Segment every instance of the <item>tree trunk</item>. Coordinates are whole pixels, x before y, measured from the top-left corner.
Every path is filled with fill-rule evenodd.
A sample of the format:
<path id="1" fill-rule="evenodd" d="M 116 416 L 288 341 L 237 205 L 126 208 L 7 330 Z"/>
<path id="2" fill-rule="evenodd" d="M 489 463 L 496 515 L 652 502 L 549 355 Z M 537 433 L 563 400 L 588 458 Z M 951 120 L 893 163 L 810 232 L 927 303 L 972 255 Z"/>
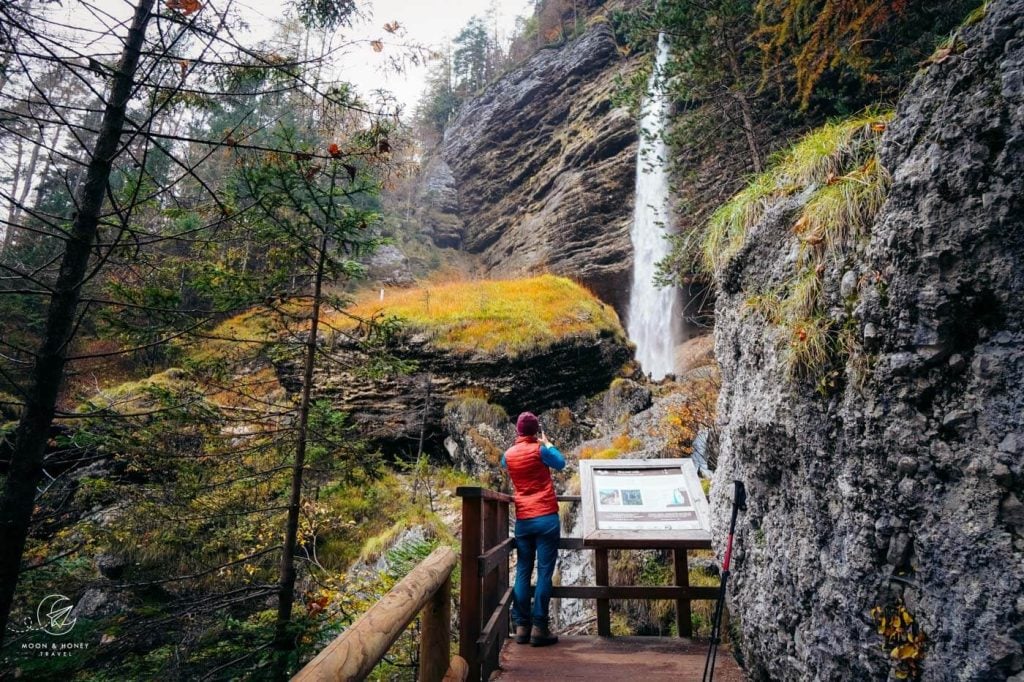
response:
<path id="1" fill-rule="evenodd" d="M 41 124 L 38 127 L 38 134 L 28 161 L 28 165 L 23 171 L 19 169 L 18 173 L 22 181 L 16 199 L 11 208 L 11 216 L 9 220 L 8 227 L 18 224 L 25 212 L 25 208 L 29 193 L 35 180 L 40 153 L 44 145 L 45 126 Z M 8 242 L 5 238 L 5 250 Z"/>
<path id="2" fill-rule="evenodd" d="M 314 284 L 310 330 L 306 345 L 303 369 L 303 383 L 301 392 L 290 496 L 280 570 L 278 610 L 275 631 L 274 648 L 277 652 L 277 678 L 285 679 L 288 653 L 295 649 L 295 637 L 290 631 L 291 613 L 294 600 L 294 590 L 296 578 L 294 556 L 296 550 L 305 455 L 307 446 L 309 416 L 311 404 L 311 390 L 316 357 L 318 331 L 328 239 L 328 234 L 326 226 L 319 245 Z"/>
<path id="3" fill-rule="evenodd" d="M 727 51 L 729 67 L 733 77 L 734 86 L 732 90 L 734 98 L 739 106 L 743 123 L 744 134 L 750 150 L 753 169 L 755 173 L 760 173 L 762 169 L 761 156 L 755 134 L 754 118 L 751 105 L 743 86 L 742 72 L 734 50 L 731 46 Z"/>
<path id="4" fill-rule="evenodd" d="M 0 254 L 7 254 L 13 243 L 15 229 L 14 227 L 17 216 L 17 206 L 16 202 L 12 200 L 9 206 L 8 215 L 4 231 L 4 239 L 0 250 Z M 12 199 L 17 196 L 21 181 L 22 175 L 21 170 L 24 153 L 24 142 L 22 138 L 18 136 L 17 145 L 17 154 L 11 182 L 11 195 Z"/>
<path id="5" fill-rule="evenodd" d="M 35 500 L 36 488 L 42 476 L 44 455 L 75 324 L 82 285 L 98 230 L 98 223 L 113 162 L 119 151 L 128 100 L 131 96 L 142 47 L 154 0 L 139 0 L 125 43 L 120 64 L 112 80 L 100 130 L 77 201 L 79 210 L 74 219 L 47 314 L 45 330 L 32 372 L 32 382 L 27 391 L 25 407 L 15 433 L 9 473 L 0 500 L 0 606 L 0 644 L 5 634 Z"/>

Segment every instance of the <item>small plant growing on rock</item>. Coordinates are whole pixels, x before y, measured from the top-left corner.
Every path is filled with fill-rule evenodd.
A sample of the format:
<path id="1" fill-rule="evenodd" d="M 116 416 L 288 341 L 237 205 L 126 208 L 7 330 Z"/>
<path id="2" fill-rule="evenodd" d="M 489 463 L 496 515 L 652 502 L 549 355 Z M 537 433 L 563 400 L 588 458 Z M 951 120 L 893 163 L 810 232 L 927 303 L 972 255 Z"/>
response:
<path id="1" fill-rule="evenodd" d="M 884 645 L 887 649 L 895 667 L 894 674 L 897 679 L 914 680 L 920 679 L 921 671 L 920 665 L 925 655 L 926 638 L 913 617 L 901 600 L 897 599 L 895 603 L 886 607 L 878 606 L 871 609 L 871 616 L 877 626 L 877 632 L 884 637 Z"/>
<path id="2" fill-rule="evenodd" d="M 662 421 L 661 428 L 665 437 L 665 452 L 668 457 L 690 457 L 694 451 L 694 444 L 702 430 L 708 434 L 709 450 L 713 450 L 717 441 L 716 408 L 721 383 L 716 373 L 708 377 L 687 382 L 684 386 L 685 401 L 669 410 Z"/>
<path id="3" fill-rule="evenodd" d="M 769 208 L 785 197 L 794 195 L 808 187 L 816 188 L 793 228 L 798 234 L 806 233 L 808 240 L 818 242 L 810 246 L 826 245 L 831 252 L 839 249 L 849 237 L 863 233 L 884 201 L 890 182 L 889 175 L 877 160 L 876 145 L 893 114 L 868 111 L 854 118 L 830 123 L 808 134 L 783 155 L 766 171 L 754 177 L 747 186 L 714 212 L 706 224 L 703 251 L 705 268 L 712 273 L 720 271 L 743 246 L 748 230 L 758 222 Z"/>

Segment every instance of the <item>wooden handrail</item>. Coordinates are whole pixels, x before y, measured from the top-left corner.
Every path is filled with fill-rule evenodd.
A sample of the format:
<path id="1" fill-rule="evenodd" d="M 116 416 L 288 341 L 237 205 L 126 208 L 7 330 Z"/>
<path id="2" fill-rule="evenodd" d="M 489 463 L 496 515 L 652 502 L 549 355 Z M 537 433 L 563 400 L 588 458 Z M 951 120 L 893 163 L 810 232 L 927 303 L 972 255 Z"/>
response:
<path id="1" fill-rule="evenodd" d="M 459 557 L 449 547 L 438 547 L 354 623 L 336 638 L 292 678 L 294 682 L 315 682 L 360 680 L 366 677 L 385 655 L 390 647 L 420 611 L 424 611 L 420 648 L 420 679 L 429 682 L 440 682 L 449 669 L 450 577 Z"/>
<path id="2" fill-rule="evenodd" d="M 493 500 L 506 503 L 512 503 L 514 498 L 508 494 L 495 491 L 477 486 L 460 486 L 456 488 L 456 496 L 460 497 L 464 499 L 471 498 L 475 498 Z"/>

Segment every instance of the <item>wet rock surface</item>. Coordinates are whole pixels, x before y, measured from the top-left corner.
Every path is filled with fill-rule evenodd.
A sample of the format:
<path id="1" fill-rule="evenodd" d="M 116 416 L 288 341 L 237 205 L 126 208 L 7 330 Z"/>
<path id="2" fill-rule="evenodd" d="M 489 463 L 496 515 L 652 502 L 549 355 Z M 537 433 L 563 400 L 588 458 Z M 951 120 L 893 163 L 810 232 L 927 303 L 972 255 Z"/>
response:
<path id="1" fill-rule="evenodd" d="M 635 166 L 636 123 L 625 108 L 613 106 L 611 99 L 617 75 L 627 73 L 634 65 L 620 56 L 610 26 L 599 21 L 579 38 L 558 48 L 545 48 L 464 105 L 445 136 L 441 161 L 428 168 L 440 212 L 433 228 L 436 243 L 455 243 L 457 232 L 465 250 L 480 255 L 487 273 L 501 276 L 546 270 L 575 277 L 624 315 L 632 269 L 632 251 L 629 230 L 632 215 Z M 457 211 L 451 205 L 451 191 L 457 187 Z"/>
<path id="2" fill-rule="evenodd" d="M 743 655 L 754 680 L 883 680 L 892 675 L 892 660 L 868 612 L 901 599 L 927 637 L 922 680 L 1018 680 L 1024 667 L 1024 530 L 1021 510 L 1024 488 L 1024 86 L 1024 1 L 990 2 L 983 21 L 960 32 L 966 49 L 926 68 L 909 89 L 883 139 L 882 157 L 894 184 L 865 244 L 840 268 L 825 274 L 824 295 L 837 303 L 849 297 L 857 342 L 835 390 L 822 394 L 813 384 L 786 377 L 779 329 L 744 307 L 749 294 L 791 272 L 792 212 L 782 205 L 751 230 L 746 247 L 723 272 L 717 305 L 716 352 L 724 381 L 718 408 L 723 448 L 712 497 L 718 539 L 726 536 L 733 478 L 747 482 L 749 510 L 740 518 L 730 605 L 741 624 Z"/>
<path id="3" fill-rule="evenodd" d="M 377 286 L 391 286 L 400 287 L 411 286 L 415 281 L 411 271 L 408 257 L 397 247 L 391 244 L 385 244 L 377 249 L 369 258 L 367 264 L 367 280 Z"/>

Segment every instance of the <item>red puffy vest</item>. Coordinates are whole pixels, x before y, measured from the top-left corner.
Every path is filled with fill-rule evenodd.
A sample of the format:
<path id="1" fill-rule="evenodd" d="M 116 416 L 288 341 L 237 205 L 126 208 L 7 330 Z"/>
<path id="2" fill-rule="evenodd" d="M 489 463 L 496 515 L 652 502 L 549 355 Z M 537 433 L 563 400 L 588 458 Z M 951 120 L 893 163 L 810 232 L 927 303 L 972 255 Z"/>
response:
<path id="1" fill-rule="evenodd" d="M 519 436 L 512 447 L 505 452 L 505 461 L 514 489 L 514 495 L 517 519 L 528 519 L 559 512 L 557 498 L 549 468 L 541 460 L 539 443 L 534 436 Z"/>

